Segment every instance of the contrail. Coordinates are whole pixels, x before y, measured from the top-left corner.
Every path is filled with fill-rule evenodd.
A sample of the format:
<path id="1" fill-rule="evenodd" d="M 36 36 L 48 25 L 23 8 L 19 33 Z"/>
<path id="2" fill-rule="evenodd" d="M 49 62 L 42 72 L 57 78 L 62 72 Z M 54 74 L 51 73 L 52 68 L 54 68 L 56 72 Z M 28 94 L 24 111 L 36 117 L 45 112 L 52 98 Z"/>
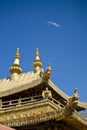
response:
<path id="1" fill-rule="evenodd" d="M 50 21 L 48 21 L 48 25 L 49 24 L 58 28 L 59 27 L 61 26 L 58 24 L 58 23 Z"/>

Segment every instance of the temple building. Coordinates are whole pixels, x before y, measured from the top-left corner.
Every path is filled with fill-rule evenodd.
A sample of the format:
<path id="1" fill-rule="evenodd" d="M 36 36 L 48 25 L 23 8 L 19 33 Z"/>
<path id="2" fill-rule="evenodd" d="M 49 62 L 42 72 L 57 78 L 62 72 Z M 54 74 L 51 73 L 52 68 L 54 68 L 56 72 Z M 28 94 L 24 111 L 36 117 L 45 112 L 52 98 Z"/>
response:
<path id="1" fill-rule="evenodd" d="M 28 72 L 24 73 L 22 71 L 20 61 L 20 52 L 18 47 L 14 59 L 13 63 L 11 66 L 9 70 L 12 76 L 1 79 L 0 80 L 0 124 L 18 130 L 87 130 L 87 118 L 85 113 L 84 113 L 87 108 L 87 103 L 85 102 L 81 102 L 79 99 L 78 93 L 78 89 L 76 87 L 74 90 L 73 95 L 70 96 L 66 94 L 57 86 L 50 80 L 51 72 L 51 67 L 50 65 L 45 69 L 42 68 L 42 61 L 41 63 L 39 52 L 37 48 L 36 51 L 35 58 L 33 64 L 34 68 L 33 71 Z"/>

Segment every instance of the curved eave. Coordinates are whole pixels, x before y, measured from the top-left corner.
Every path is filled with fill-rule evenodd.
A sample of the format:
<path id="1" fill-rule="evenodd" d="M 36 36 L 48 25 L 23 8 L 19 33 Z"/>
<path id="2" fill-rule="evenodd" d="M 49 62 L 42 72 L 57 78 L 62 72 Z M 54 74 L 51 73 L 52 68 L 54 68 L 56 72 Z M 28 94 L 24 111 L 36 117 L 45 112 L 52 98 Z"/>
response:
<path id="1" fill-rule="evenodd" d="M 58 87 L 50 80 L 48 81 L 48 85 L 52 87 L 54 91 L 56 91 L 61 97 L 67 101 L 70 97 L 71 96 L 69 96 L 65 93 Z M 77 109 L 78 110 L 80 110 L 87 109 L 87 103 L 83 102 L 82 102 L 78 100 Z"/>
<path id="2" fill-rule="evenodd" d="M 26 83 L 22 84 L 18 86 L 16 86 L 13 88 L 11 88 L 5 91 L 1 92 L 0 93 L 0 98 L 6 96 L 16 93 L 23 91 L 36 86 L 42 83 L 42 79 L 41 78 L 37 78 L 39 79 L 34 80 L 30 82 L 30 81 Z"/>
<path id="3" fill-rule="evenodd" d="M 81 114 L 76 111 L 74 111 L 72 115 L 72 117 L 87 127 L 87 117 L 82 116 Z"/>
<path id="4" fill-rule="evenodd" d="M 82 108 L 83 109 L 87 109 L 87 103 L 85 102 L 78 101 L 78 106 Z"/>
<path id="5" fill-rule="evenodd" d="M 78 112 L 75 110 L 69 114 L 67 113 L 65 114 L 65 118 L 61 119 L 61 121 L 63 121 L 68 125 L 72 127 L 74 128 L 72 129 L 75 129 L 82 130 L 80 129 L 85 130 L 87 129 L 87 118 L 83 116 Z M 68 114 L 68 115 L 67 116 L 67 114 Z"/>
<path id="6" fill-rule="evenodd" d="M 54 91 L 56 91 L 63 99 L 68 100 L 69 97 L 71 97 L 66 94 L 58 87 L 50 80 L 48 82 L 48 85 L 52 87 Z"/>
<path id="7" fill-rule="evenodd" d="M 74 110 L 72 114 L 65 119 L 65 122 L 66 120 L 69 125 L 70 125 L 70 124 L 76 128 L 76 129 L 81 130 L 82 127 L 82 130 L 86 130 L 87 128 L 87 118 L 83 116 L 75 110 Z"/>

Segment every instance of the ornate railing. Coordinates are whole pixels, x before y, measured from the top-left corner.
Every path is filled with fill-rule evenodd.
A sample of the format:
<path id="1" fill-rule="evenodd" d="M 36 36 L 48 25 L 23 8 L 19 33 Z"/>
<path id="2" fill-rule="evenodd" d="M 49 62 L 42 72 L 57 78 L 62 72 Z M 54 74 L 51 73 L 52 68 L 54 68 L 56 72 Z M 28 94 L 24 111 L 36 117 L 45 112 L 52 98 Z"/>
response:
<path id="1" fill-rule="evenodd" d="M 0 108 L 2 109 L 10 107 L 21 106 L 19 105 L 29 104 L 33 102 L 37 102 L 43 100 L 45 100 L 45 97 L 44 99 L 42 95 L 37 95 L 39 96 L 34 96 L 30 97 L 22 98 L 21 97 L 18 99 L 7 101 L 2 101 L 4 102 L 0 101 Z M 51 97 L 47 99 L 49 99 L 49 100 L 57 105 L 62 106 L 60 107 L 64 107 L 64 105 L 52 97 Z"/>
<path id="2" fill-rule="evenodd" d="M 23 98 L 19 97 L 19 99 L 12 100 L 8 101 L 1 101 L 1 102 L 0 105 L 1 103 L 0 108 L 5 108 L 14 106 L 21 105 L 33 102 L 38 101 L 43 99 L 43 98 L 40 94 L 39 96 L 35 96 Z"/>
<path id="3" fill-rule="evenodd" d="M 18 112 L 19 113 L 13 113 L 12 115 L 10 114 L 11 115 L 8 114 L 5 116 L 2 115 L 0 118 L 0 123 L 5 125 L 13 127 L 18 126 L 20 126 L 38 123 L 39 122 L 43 122 L 49 120 L 55 119 L 56 118 L 60 118 L 64 113 L 64 108 L 63 104 L 62 104 L 58 101 L 52 97 L 48 98 L 43 98 L 43 96 L 42 95 L 38 95 L 38 96 L 29 97 L 25 98 L 21 98 L 14 100 L 12 100 L 0 103 L 3 105 L 1 105 L 1 109 L 0 109 L 1 111 L 5 110 L 6 112 L 6 109 L 9 110 L 8 108 L 15 108 L 17 106 L 24 106 L 24 105 L 33 103 L 34 104 L 49 103 L 54 104 L 55 107 L 58 108 L 57 110 L 43 105 L 43 107 L 41 108 L 29 109 L 25 111 L 22 111 L 22 113 Z"/>

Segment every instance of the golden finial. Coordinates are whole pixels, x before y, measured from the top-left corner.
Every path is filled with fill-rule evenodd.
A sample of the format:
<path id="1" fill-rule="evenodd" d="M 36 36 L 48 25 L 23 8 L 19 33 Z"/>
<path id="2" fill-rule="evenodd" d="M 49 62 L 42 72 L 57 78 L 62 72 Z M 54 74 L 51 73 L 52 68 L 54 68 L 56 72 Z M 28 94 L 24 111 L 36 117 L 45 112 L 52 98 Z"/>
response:
<path id="1" fill-rule="evenodd" d="M 37 71 L 41 68 L 42 64 L 40 60 L 38 48 L 36 48 L 36 52 L 35 59 L 33 63 L 34 68 L 35 66 L 35 71 Z"/>
<path id="2" fill-rule="evenodd" d="M 16 59 L 20 59 L 20 51 L 18 47 L 16 51 L 15 59 L 18 58 Z"/>
<path id="3" fill-rule="evenodd" d="M 23 71 L 22 70 L 20 66 L 20 53 L 19 48 L 17 48 L 15 58 L 14 56 L 14 61 L 12 65 L 9 70 L 11 73 L 11 74 L 15 74 L 13 73 L 18 74 L 19 74 Z"/>
<path id="4" fill-rule="evenodd" d="M 47 80 L 50 79 L 51 73 L 51 66 L 49 64 L 45 72 L 43 77 L 45 77 L 43 78 Z"/>

